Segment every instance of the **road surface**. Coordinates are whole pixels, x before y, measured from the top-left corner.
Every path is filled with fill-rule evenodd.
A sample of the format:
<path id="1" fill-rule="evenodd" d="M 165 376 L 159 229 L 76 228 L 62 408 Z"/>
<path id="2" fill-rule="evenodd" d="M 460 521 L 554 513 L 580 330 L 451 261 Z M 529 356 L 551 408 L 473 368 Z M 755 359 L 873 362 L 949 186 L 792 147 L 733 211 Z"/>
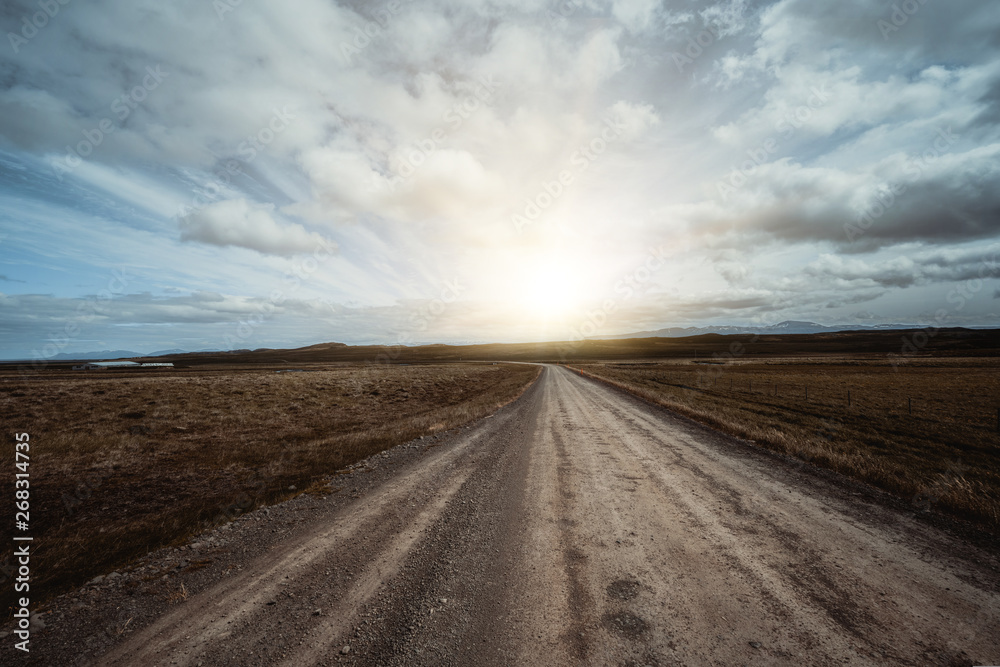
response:
<path id="1" fill-rule="evenodd" d="M 955 539 L 903 508 L 892 508 L 859 486 L 761 452 L 560 367 L 546 366 L 537 382 L 519 400 L 472 427 L 420 449 L 390 475 L 303 524 L 245 564 L 167 611 L 96 661 L 107 665 L 369 665 L 951 665 L 1000 664 L 1000 590 L 996 554 Z"/>

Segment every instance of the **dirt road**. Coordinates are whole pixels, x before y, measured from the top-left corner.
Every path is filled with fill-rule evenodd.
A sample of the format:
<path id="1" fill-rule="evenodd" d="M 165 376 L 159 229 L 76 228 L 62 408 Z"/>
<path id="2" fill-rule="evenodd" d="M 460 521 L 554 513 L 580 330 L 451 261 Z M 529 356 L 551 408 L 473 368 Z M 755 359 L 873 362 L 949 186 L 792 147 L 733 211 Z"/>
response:
<path id="1" fill-rule="evenodd" d="M 306 521 L 240 568 L 178 604 L 96 661 L 112 665 L 380 664 L 515 665 L 663 665 L 1000 664 L 1000 579 L 997 554 L 950 537 L 904 508 L 893 509 L 862 488 L 777 458 L 681 419 L 559 367 L 546 367 L 538 381 L 516 402 L 470 428 L 415 451 L 393 473 Z"/>

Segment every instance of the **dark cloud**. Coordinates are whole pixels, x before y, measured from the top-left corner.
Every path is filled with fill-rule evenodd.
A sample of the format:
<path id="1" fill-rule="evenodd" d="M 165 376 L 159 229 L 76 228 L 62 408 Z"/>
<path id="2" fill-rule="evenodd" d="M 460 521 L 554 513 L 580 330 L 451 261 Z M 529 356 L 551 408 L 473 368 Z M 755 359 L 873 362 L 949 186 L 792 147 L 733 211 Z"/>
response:
<path id="1" fill-rule="evenodd" d="M 986 280 L 1000 278 L 1000 246 L 994 246 L 953 251 L 927 250 L 880 261 L 825 255 L 807 267 L 805 273 L 818 279 L 834 279 L 848 283 L 898 288 L 939 283 Z"/>
<path id="2" fill-rule="evenodd" d="M 756 168 L 741 190 L 736 190 L 726 204 L 709 202 L 680 211 L 701 234 L 723 234 L 735 229 L 747 235 L 796 243 L 815 241 L 832 242 L 848 253 L 864 252 L 904 242 L 955 243 L 996 238 L 1000 232 L 1000 163 L 1000 143 L 955 154 L 937 151 L 932 147 L 905 159 L 863 167 L 852 174 L 839 170 L 811 168 L 787 161 Z"/>
<path id="3" fill-rule="evenodd" d="M 982 105 L 983 109 L 977 116 L 972 124 L 994 126 L 1000 123 L 1000 78 L 996 78 L 990 84 L 988 90 L 981 95 L 978 100 Z"/>

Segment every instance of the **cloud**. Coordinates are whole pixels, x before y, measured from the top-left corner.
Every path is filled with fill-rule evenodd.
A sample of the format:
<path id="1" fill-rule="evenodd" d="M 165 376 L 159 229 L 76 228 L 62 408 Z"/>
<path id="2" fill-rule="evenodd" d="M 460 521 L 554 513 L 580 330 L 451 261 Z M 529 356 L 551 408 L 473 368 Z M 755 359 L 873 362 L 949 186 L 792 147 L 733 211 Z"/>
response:
<path id="1" fill-rule="evenodd" d="M 641 32 L 651 27 L 656 9 L 660 4 L 659 0 L 617 0 L 613 3 L 612 10 L 613 14 L 619 22 L 632 32 Z"/>
<path id="2" fill-rule="evenodd" d="M 261 253 L 285 256 L 312 252 L 320 248 L 327 250 L 336 246 L 332 242 L 298 224 L 279 224 L 273 217 L 274 206 L 270 204 L 255 204 L 243 199 L 233 199 L 210 204 L 190 214 L 180 221 L 181 239 L 222 246 L 233 246 L 247 248 Z"/>
<path id="3" fill-rule="evenodd" d="M 1000 245 L 946 250 L 925 250 L 878 261 L 827 254 L 822 255 L 805 269 L 806 274 L 816 277 L 836 279 L 843 286 L 876 286 L 904 288 L 916 285 L 1000 278 Z"/>
<path id="4" fill-rule="evenodd" d="M 373 336 L 402 307 L 443 277 L 468 276 L 473 303 L 435 333 L 467 340 L 482 330 L 500 338 L 538 332 L 537 323 L 511 322 L 517 295 L 511 277 L 529 258 L 572 253 L 595 285 L 646 247 L 686 248 L 621 311 L 620 327 L 657 328 L 685 319 L 845 317 L 863 307 L 874 318 L 888 310 L 903 321 L 944 284 L 976 273 L 976 259 L 964 254 L 973 243 L 992 248 L 1000 231 L 1000 14 L 989 0 L 970 0 L 958 11 L 942 2 L 923 2 L 899 29 L 883 35 L 878 22 L 892 15 L 892 2 L 787 0 L 601 0 L 555 3 L 536 0 L 431 0 L 398 4 L 302 0 L 294 5 L 239 3 L 220 17 L 213 3 L 92 0 L 87 12 L 65 8 L 18 51 L 0 50 L 0 223 L 5 229 L 3 273 L 23 278 L 22 266 L 43 266 L 25 289 L 77 295 L 95 287 L 110 260 L 141 263 L 142 289 L 217 294 L 246 291 L 225 301 L 232 306 L 266 295 L 303 253 L 338 246 L 341 254 L 303 282 L 302 291 L 352 305 L 336 336 Z M 150 313 L 174 313 L 191 331 L 212 326 L 209 300 L 160 302 L 128 306 L 139 323 Z M 107 119 L 111 124 L 79 165 L 57 182 L 51 169 Z M 0 33 L 20 31 L 20 17 L 38 12 L 36 0 L 11 0 L 0 18 Z M 167 73 L 160 84 L 132 97 L 151 69 Z M 511 217 L 537 209 L 539 214 L 519 233 Z M 35 300 L 25 308 L 74 308 L 73 302 Z M 145 258 L 141 249 L 156 243 L 165 250 Z M 191 201 L 208 203 L 178 219 Z M 605 142 L 608 121 L 622 132 Z M 992 313 L 980 303 L 965 313 Z M 693 60 L 680 68 L 675 53 Z"/>
<path id="5" fill-rule="evenodd" d="M 891 22 L 893 3 L 874 3 L 863 0 L 846 0 L 839 2 L 815 2 L 811 0 L 781 0 L 764 6 L 760 12 L 760 23 L 754 45 L 743 58 L 746 67 L 779 76 L 784 68 L 793 63 L 799 63 L 813 69 L 834 71 L 847 60 L 862 63 L 871 73 L 881 73 L 899 69 L 921 69 L 926 62 L 947 62 L 962 66 L 978 58 L 968 47 L 970 41 L 989 49 L 996 47 L 995 34 L 1000 20 L 987 1 L 966 3 L 960 16 L 950 6 L 939 3 L 921 3 L 917 12 L 909 14 L 905 24 L 887 36 L 880 29 L 879 20 Z"/>
<path id="6" fill-rule="evenodd" d="M 449 331 L 453 339 L 463 327 L 454 323 L 475 320 L 476 314 L 461 303 L 449 304 L 445 313 L 430 299 L 416 299 L 381 307 L 350 306 L 328 298 L 298 298 L 289 292 L 282 292 L 283 298 L 242 296 L 205 291 L 161 297 L 147 293 L 121 293 L 109 300 L 93 295 L 73 299 L 44 294 L 0 295 L 0 311 L 5 314 L 0 326 L 0 348 L 8 358 L 46 360 L 61 352 L 81 352 L 104 349 L 134 349 L 141 351 L 169 348 L 195 350 L 287 346 L 291 342 L 304 345 L 320 340 L 353 343 L 378 341 L 387 344 L 433 341 L 434 332 Z"/>
<path id="7" fill-rule="evenodd" d="M 651 104 L 632 104 L 626 101 L 619 101 L 610 107 L 610 114 L 623 128 L 621 138 L 626 141 L 632 141 L 643 135 L 646 131 L 660 123 L 660 118 Z"/>
<path id="8" fill-rule="evenodd" d="M 749 22 L 747 0 L 731 0 L 710 5 L 699 12 L 704 24 L 720 39 L 738 34 L 746 29 Z"/>
<path id="9" fill-rule="evenodd" d="M 688 221 L 694 234 L 709 236 L 738 234 L 788 242 L 819 241 L 833 242 L 848 252 L 868 251 L 884 245 L 911 241 L 952 242 L 991 238 L 1000 233 L 1000 192 L 994 186 L 1000 176 L 1000 143 L 975 148 L 959 153 L 948 153 L 946 139 L 934 144 L 942 136 L 933 134 L 927 138 L 929 150 L 910 156 L 899 154 L 860 168 L 808 167 L 786 159 L 757 166 L 751 161 L 743 175 L 734 171 L 712 184 L 716 199 L 673 208 L 669 214 Z"/>
<path id="10" fill-rule="evenodd" d="M 59 138 L 70 136 L 76 125 L 76 119 L 69 103 L 49 92 L 17 83 L 0 94 L 0 133 L 5 140 L 18 147 L 29 150 L 56 150 L 60 149 Z"/>

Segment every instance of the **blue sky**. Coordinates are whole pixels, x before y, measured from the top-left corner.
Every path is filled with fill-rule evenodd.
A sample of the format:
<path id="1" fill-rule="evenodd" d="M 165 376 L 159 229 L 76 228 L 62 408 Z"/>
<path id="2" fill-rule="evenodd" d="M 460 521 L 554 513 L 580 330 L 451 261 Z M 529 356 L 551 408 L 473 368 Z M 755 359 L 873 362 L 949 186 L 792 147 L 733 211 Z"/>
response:
<path id="1" fill-rule="evenodd" d="M 80 351 L 282 347 L 330 341 L 353 343 L 524 341 L 707 324 L 767 324 L 795 318 L 831 323 L 913 322 L 946 325 L 1000 325 L 996 255 L 1000 248 L 1000 14 L 994 3 L 644 0 L 341 2 L 303 0 L 290 6 L 250 2 L 71 2 L 49 6 L 21 0 L 5 4 L 0 61 L 0 358 L 35 358 Z"/>

